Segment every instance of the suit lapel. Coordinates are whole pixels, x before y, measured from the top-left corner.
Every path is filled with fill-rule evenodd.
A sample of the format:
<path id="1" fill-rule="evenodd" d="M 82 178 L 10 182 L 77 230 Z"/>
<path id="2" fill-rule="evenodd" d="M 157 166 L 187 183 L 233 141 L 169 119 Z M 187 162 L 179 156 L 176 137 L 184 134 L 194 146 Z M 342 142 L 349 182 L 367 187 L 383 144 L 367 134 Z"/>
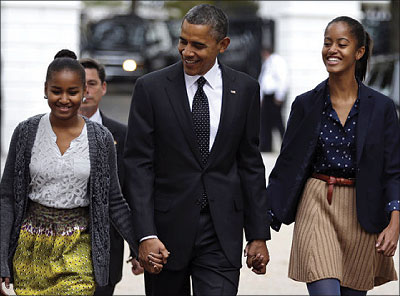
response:
<path id="1" fill-rule="evenodd" d="M 103 126 L 104 126 L 110 131 L 113 136 L 114 140 L 114 144 L 117 145 L 119 140 L 120 140 L 118 136 L 118 131 L 116 130 L 114 125 L 111 120 L 100 111 L 100 114 L 102 118 L 102 122 Z"/>
<path id="2" fill-rule="evenodd" d="M 220 64 L 221 71 L 222 75 L 223 85 L 222 102 L 220 119 L 216 137 L 213 144 L 211 148 L 210 155 L 208 160 L 207 165 L 210 164 L 218 153 L 216 151 L 225 145 L 224 136 L 226 130 L 231 128 L 231 124 L 235 114 L 235 98 L 240 94 L 236 94 L 236 89 L 233 87 L 235 78 L 234 76 L 230 74 L 224 66 Z"/>
<path id="3" fill-rule="evenodd" d="M 169 82 L 166 87 L 166 91 L 170 102 L 183 132 L 187 140 L 192 151 L 200 164 L 201 164 L 201 156 L 196 137 L 194 132 L 193 125 L 192 117 L 185 84 L 184 80 L 183 67 L 181 62 L 178 62 L 172 69 L 171 73 L 167 78 Z"/>
<path id="4" fill-rule="evenodd" d="M 301 154 L 307 156 L 305 159 L 313 152 L 317 141 L 321 123 L 321 119 L 324 106 L 325 98 L 325 91 L 327 79 L 316 87 L 312 91 L 308 97 L 307 95 L 307 99 L 302 101 L 302 105 L 304 110 L 303 118 L 297 126 L 293 128 L 294 132 L 288 129 L 284 137 L 287 137 L 287 142 L 282 149 L 285 149 L 285 147 L 292 147 L 292 143 L 293 141 L 298 150 L 303 150 Z"/>
<path id="5" fill-rule="evenodd" d="M 356 146 L 357 164 L 359 163 L 361 156 L 366 137 L 368 133 L 368 129 L 372 111 L 373 111 L 374 101 L 372 97 L 368 92 L 368 89 L 360 82 L 360 94 L 359 92 L 360 100 L 360 108 L 358 117 L 357 128 L 357 142 Z"/>
<path id="6" fill-rule="evenodd" d="M 102 120 L 103 125 L 108 128 L 110 132 L 111 132 L 113 136 L 115 132 L 115 131 L 112 124 L 110 124 L 110 122 L 108 118 L 109 117 L 106 117 L 100 110 L 100 113 Z"/>

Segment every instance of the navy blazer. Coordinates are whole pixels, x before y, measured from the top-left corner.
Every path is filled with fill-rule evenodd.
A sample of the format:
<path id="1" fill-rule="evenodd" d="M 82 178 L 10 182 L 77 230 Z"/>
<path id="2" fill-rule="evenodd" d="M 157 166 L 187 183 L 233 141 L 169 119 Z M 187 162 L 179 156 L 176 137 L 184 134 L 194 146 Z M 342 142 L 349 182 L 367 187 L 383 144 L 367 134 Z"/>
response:
<path id="1" fill-rule="evenodd" d="M 389 217 L 385 212 L 385 207 L 391 200 L 400 200 L 400 127 L 394 103 L 391 99 L 376 91 L 360 83 L 360 111 L 358 117 L 356 136 L 356 202 L 358 222 L 368 233 L 379 233 L 388 225 Z M 267 195 L 269 206 L 279 222 L 287 224 L 294 222 L 298 204 L 306 182 L 312 172 L 312 162 L 320 129 L 322 112 L 325 100 L 324 95 L 328 80 L 325 80 L 314 89 L 299 96 L 293 102 L 285 135 L 283 140 L 280 154 L 270 175 L 267 190 Z"/>

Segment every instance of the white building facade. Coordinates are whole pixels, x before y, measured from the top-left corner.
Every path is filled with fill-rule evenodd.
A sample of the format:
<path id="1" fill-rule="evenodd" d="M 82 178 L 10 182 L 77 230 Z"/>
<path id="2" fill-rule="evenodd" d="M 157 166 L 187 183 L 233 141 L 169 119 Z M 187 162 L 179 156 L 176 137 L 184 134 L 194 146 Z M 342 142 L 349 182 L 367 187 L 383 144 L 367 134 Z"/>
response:
<path id="1" fill-rule="evenodd" d="M 268 18 L 275 20 L 275 51 L 283 57 L 288 62 L 289 72 L 290 88 L 288 94 L 284 119 L 286 119 L 290 111 L 291 104 L 297 95 L 312 89 L 320 82 L 328 77 L 325 67 L 322 60 L 321 52 L 323 44 L 324 32 L 326 25 L 335 17 L 344 15 L 352 17 L 361 21 L 361 1 L 259 1 L 260 7 L 259 13 L 261 17 Z"/>
<path id="2" fill-rule="evenodd" d="M 75 51 L 78 55 L 79 43 L 79 32 L 81 5 L 81 1 L 1 1 L 1 92 L 2 100 L 1 147 L 2 169 L 4 165 L 3 159 L 7 154 L 12 132 L 19 122 L 35 114 L 49 112 L 47 102 L 44 98 L 44 84 L 47 67 L 59 49 L 65 48 Z"/>

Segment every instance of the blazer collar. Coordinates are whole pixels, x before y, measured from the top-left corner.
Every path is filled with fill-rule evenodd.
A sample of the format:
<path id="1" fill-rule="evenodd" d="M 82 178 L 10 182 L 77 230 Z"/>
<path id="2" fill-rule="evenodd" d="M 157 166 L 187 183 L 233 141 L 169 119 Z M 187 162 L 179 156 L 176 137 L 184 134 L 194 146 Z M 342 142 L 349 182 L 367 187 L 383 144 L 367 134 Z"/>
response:
<path id="1" fill-rule="evenodd" d="M 309 106 L 304 106 L 309 109 L 308 116 L 311 116 L 313 122 L 316 121 L 320 121 L 325 100 L 325 96 L 327 89 L 328 78 L 326 80 L 317 85 L 312 91 L 313 94 L 312 99 L 309 103 Z"/>
<path id="2" fill-rule="evenodd" d="M 368 133 L 369 125 L 374 105 L 374 102 L 372 92 L 361 82 L 358 83 L 360 88 L 359 93 L 360 102 L 358 118 L 357 127 L 357 143 L 356 148 L 357 164 L 359 163 L 362 153 L 366 137 Z"/>

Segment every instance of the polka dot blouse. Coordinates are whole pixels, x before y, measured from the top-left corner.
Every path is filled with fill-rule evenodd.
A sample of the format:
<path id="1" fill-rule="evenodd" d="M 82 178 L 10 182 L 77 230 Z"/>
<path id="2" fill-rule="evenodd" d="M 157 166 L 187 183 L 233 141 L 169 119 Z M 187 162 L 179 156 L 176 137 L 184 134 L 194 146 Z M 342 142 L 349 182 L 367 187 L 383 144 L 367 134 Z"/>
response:
<path id="1" fill-rule="evenodd" d="M 336 112 L 333 108 L 331 102 L 329 95 L 327 95 L 324 108 L 322 114 L 321 127 L 317 143 L 315 161 L 313 166 L 314 172 L 337 177 L 350 178 L 355 178 L 356 172 L 356 131 L 360 100 L 357 98 L 347 118 L 344 126 L 342 125 Z"/>
<path id="2" fill-rule="evenodd" d="M 314 172 L 337 177 L 350 178 L 355 178 L 356 174 L 356 131 L 360 100 L 358 96 L 347 118 L 344 127 L 341 123 L 335 110 L 333 108 L 328 91 L 322 115 L 321 124 L 313 167 Z M 395 200 L 388 203 L 385 211 L 390 212 L 394 210 L 400 210 L 400 200 Z"/>

